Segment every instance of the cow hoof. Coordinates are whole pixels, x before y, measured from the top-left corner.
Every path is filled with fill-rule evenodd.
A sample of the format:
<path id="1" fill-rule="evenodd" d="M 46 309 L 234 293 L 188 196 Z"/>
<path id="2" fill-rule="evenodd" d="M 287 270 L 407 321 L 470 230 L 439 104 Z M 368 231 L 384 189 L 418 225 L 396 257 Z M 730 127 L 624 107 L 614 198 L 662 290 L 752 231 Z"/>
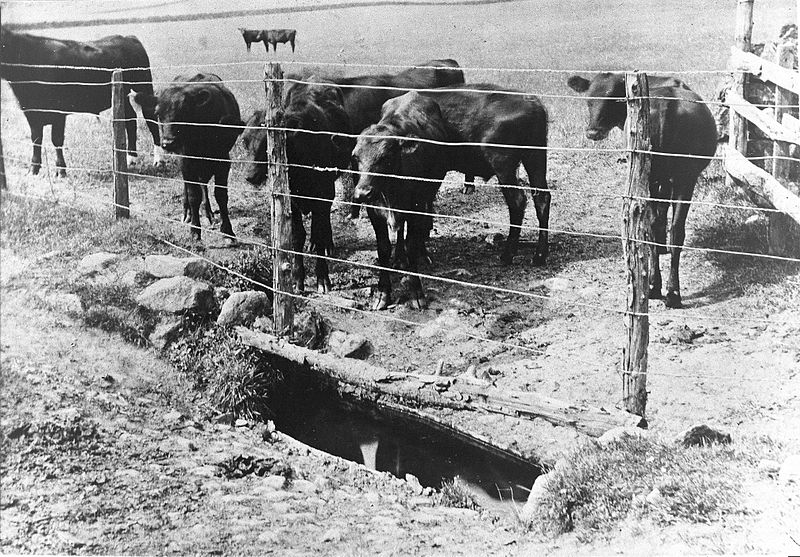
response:
<path id="1" fill-rule="evenodd" d="M 227 236 L 226 236 L 223 241 L 224 245 L 227 247 L 235 247 L 239 245 L 238 241 L 235 237 Z"/>
<path id="2" fill-rule="evenodd" d="M 501 264 L 506 265 L 511 265 L 513 261 L 513 255 L 508 253 L 503 253 L 500 258 Z"/>
<path id="3" fill-rule="evenodd" d="M 40 167 L 38 166 L 31 166 L 29 170 L 29 174 L 34 175 L 34 176 L 39 174 L 40 170 Z"/>
<path id="4" fill-rule="evenodd" d="M 320 294 L 325 294 L 329 292 L 331 288 L 331 284 L 329 278 L 318 280 L 317 287 L 317 292 Z"/>
<path id="5" fill-rule="evenodd" d="M 427 306 L 427 301 L 423 293 L 413 293 L 410 297 L 407 303 L 407 306 L 415 310 L 424 310 Z"/>
<path id="6" fill-rule="evenodd" d="M 651 287 L 649 291 L 649 299 L 662 299 L 663 297 L 660 286 L 659 288 Z"/>
<path id="7" fill-rule="evenodd" d="M 534 265 L 541 266 L 546 264 L 547 257 L 548 253 L 535 253 L 532 259 L 532 262 Z"/>
<path id="8" fill-rule="evenodd" d="M 383 292 L 378 292 L 375 297 L 373 301 L 371 309 L 374 311 L 378 311 L 386 309 L 390 305 L 391 297 L 389 293 Z"/>
<path id="9" fill-rule="evenodd" d="M 664 303 L 667 308 L 674 309 L 678 309 L 682 308 L 682 302 L 680 294 L 676 292 L 668 292 L 664 300 Z"/>
<path id="10" fill-rule="evenodd" d="M 304 280 L 295 280 L 294 283 L 294 291 L 299 294 L 301 294 L 305 292 L 305 287 Z"/>
<path id="11" fill-rule="evenodd" d="M 67 174 L 65 169 L 58 169 L 55 174 L 55 177 L 59 179 L 62 178 L 66 178 Z"/>

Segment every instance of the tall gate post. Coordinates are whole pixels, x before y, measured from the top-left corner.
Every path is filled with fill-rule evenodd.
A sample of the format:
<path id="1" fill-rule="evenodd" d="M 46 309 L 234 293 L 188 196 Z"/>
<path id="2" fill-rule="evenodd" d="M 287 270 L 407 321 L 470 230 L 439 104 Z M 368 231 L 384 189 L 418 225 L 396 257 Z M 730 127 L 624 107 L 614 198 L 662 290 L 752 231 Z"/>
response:
<path id="1" fill-rule="evenodd" d="M 792 256 L 798 253 L 798 238 L 800 238 L 800 226 L 787 214 L 770 212 L 768 216 L 768 245 L 770 253 L 783 256 Z M 791 182 L 797 182 L 798 170 L 790 160 L 790 143 L 776 140 L 773 145 L 772 176 L 796 195 L 800 195 L 800 191 L 796 188 L 792 189 Z M 775 120 L 785 125 L 784 115 L 789 113 L 788 106 L 798 104 L 798 95 L 775 84 Z M 774 62 L 782 67 L 792 69 L 797 59 L 796 45 L 792 45 L 788 42 L 777 45 Z"/>
<path id="2" fill-rule="evenodd" d="M 2 142 L 2 138 L 0 138 L 0 190 L 4 190 L 8 189 L 7 186 L 7 180 L 5 170 L 4 160 L 4 156 Z"/>
<path id="3" fill-rule="evenodd" d="M 117 69 L 112 73 L 112 127 L 114 151 L 113 156 L 114 192 L 115 219 L 130 218 L 129 201 L 126 136 L 125 121 L 125 102 L 122 70 Z"/>
<path id="4" fill-rule="evenodd" d="M 735 46 L 745 52 L 750 52 L 753 21 L 753 0 L 737 0 L 737 5 L 735 29 Z M 729 109 L 729 146 L 746 156 L 748 134 L 747 133 L 747 121 L 734 110 Z M 745 91 L 748 79 L 748 73 L 738 70 L 733 73 L 734 83 L 730 90 L 738 94 L 743 98 L 747 98 Z M 726 173 L 726 186 L 734 189 L 735 183 L 732 177 Z"/>
<path id="5" fill-rule="evenodd" d="M 292 279 L 292 256 L 290 252 L 293 248 L 292 239 L 291 212 L 285 138 L 285 131 L 273 129 L 282 125 L 283 85 L 283 73 L 278 63 L 268 63 L 265 68 L 265 82 L 266 100 L 265 123 L 267 130 L 267 183 L 271 194 L 271 243 L 273 250 L 273 286 L 274 290 L 273 309 L 274 330 L 276 335 L 283 335 L 291 332 L 293 321 Z"/>
<path id="6" fill-rule="evenodd" d="M 649 122 L 649 92 L 647 75 L 637 72 L 628 72 L 626 76 L 627 118 L 626 124 L 629 153 L 629 171 L 626 197 L 623 206 L 623 249 L 626 262 L 627 294 L 627 311 L 625 317 L 627 337 L 623 353 L 623 401 L 628 412 L 644 417 L 647 399 L 646 382 L 649 335 L 649 282 L 652 234 L 651 230 L 653 214 L 650 202 L 646 200 L 650 195 L 651 144 Z"/>

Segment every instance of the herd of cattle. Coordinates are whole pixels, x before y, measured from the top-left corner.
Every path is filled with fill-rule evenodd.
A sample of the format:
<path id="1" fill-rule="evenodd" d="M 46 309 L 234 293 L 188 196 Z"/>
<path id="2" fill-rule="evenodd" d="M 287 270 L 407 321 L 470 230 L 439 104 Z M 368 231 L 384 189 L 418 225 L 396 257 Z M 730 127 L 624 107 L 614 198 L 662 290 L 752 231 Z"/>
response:
<path id="1" fill-rule="evenodd" d="M 295 253 L 303 252 L 306 236 L 302 216 L 311 214 L 310 247 L 319 257 L 329 254 L 334 246 L 330 212 L 335 193 L 336 167 L 358 175 L 353 197 L 354 216 L 363 202 L 376 236 L 379 265 L 384 268 L 403 266 L 414 272 L 427 257 L 426 245 L 432 226 L 433 204 L 442 179 L 451 169 L 464 173 L 466 183 L 497 176 L 509 212 L 510 230 L 500 259 L 508 265 L 515 255 L 526 206 L 526 188 L 531 190 L 540 230 L 532 260 L 541 265 L 547 259 L 550 197 L 546 181 L 548 113 L 538 97 L 492 84 L 465 84 L 463 72 L 454 60 L 432 60 L 398 73 L 329 79 L 308 75 L 288 76 L 281 125 L 289 130 L 286 135 Z M 62 151 L 66 113 L 97 113 L 111 107 L 110 69 L 123 69 L 126 92 L 141 108 L 156 146 L 179 154 L 184 182 L 184 215 L 191 223 L 193 236 L 200 238 L 200 209 L 205 196 L 206 212 L 211 215 L 205 185 L 214 177 L 214 197 L 220 209 L 221 232 L 233 241 L 234 235 L 227 209 L 230 151 L 240 135 L 251 160 L 245 176 L 249 183 L 263 184 L 267 175 L 265 114 L 259 110 L 244 123 L 235 97 L 218 76 L 206 73 L 176 77 L 173 83 L 155 95 L 147 53 L 137 37 L 112 36 L 89 42 L 52 39 L 14 32 L 3 26 L 1 76 L 8 81 L 30 125 L 33 148 L 31 172 L 40 171 L 43 126 L 51 124 L 59 174 L 64 175 L 66 166 Z M 715 120 L 699 96 L 678 78 L 651 78 L 651 142 L 654 153 L 651 177 L 651 196 L 664 201 L 655 203 L 653 239 L 671 250 L 671 266 L 664 304 L 681 307 L 678 267 L 688 209 L 695 183 L 717 146 Z M 590 79 L 572 75 L 567 85 L 588 95 L 589 117 L 586 137 L 602 141 L 613 127 L 623 127 L 626 117 L 624 78 L 621 74 L 601 73 Z M 136 160 L 136 112 L 126 96 L 125 108 L 129 159 Z M 391 302 L 390 272 L 381 270 L 373 309 L 385 309 Z M 658 257 L 668 249 L 660 246 L 652 255 L 651 298 L 663 297 Z M 421 281 L 415 274 L 407 278 L 411 304 L 421 308 L 425 302 Z M 316 257 L 317 288 L 321 293 L 331 288 L 326 258 Z M 305 279 L 302 258 L 297 255 L 293 275 L 296 290 L 303 291 Z M 531 185 L 519 183 L 517 172 L 522 163 Z M 672 205 L 671 238 L 667 242 L 667 208 Z M 393 258 L 389 229 L 396 233 Z"/>

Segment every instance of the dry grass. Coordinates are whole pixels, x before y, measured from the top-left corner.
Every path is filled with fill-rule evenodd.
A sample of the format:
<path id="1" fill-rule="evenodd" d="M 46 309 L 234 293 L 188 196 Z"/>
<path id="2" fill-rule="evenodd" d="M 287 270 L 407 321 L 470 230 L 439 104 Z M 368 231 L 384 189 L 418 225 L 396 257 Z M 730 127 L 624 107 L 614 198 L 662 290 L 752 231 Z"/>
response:
<path id="1" fill-rule="evenodd" d="M 611 535 L 624 520 L 646 518 L 660 526 L 678 522 L 707 523 L 745 512 L 742 484 L 745 477 L 751 474 L 759 458 L 774 457 L 781 449 L 768 439 L 739 442 L 735 444 L 688 448 L 651 437 L 638 439 L 626 438 L 605 448 L 595 443 L 586 443 L 567 459 L 570 464 L 554 469 L 538 514 L 531 526 L 534 530 L 551 535 L 574 531 L 584 540 Z"/>

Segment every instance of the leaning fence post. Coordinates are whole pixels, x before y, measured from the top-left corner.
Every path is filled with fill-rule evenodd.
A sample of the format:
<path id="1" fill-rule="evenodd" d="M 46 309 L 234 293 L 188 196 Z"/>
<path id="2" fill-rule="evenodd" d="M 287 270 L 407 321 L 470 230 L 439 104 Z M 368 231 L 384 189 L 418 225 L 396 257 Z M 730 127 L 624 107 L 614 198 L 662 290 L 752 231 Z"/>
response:
<path id="1" fill-rule="evenodd" d="M 737 4 L 735 30 L 735 46 L 744 52 L 750 52 L 753 21 L 753 0 L 738 0 Z M 729 106 L 729 146 L 746 156 L 748 134 L 747 121 Z M 733 84 L 730 90 L 738 94 L 743 98 L 747 99 L 746 90 L 748 75 L 744 70 L 735 70 L 733 76 Z M 731 188 L 737 186 L 730 174 L 726 174 L 726 187 Z"/>
<path id="2" fill-rule="evenodd" d="M 114 186 L 114 203 L 116 219 L 130 218 L 127 166 L 127 154 L 125 120 L 125 104 L 123 81 L 123 71 L 118 69 L 112 72 L 112 127 L 114 151 L 113 162 Z"/>
<path id="3" fill-rule="evenodd" d="M 293 320 L 292 285 L 292 233 L 285 135 L 284 131 L 274 129 L 282 126 L 283 75 L 280 65 L 276 63 L 267 63 L 265 70 L 265 82 L 266 100 L 265 123 L 267 130 L 267 183 L 271 193 L 271 240 L 273 251 L 273 285 L 274 291 L 273 308 L 274 330 L 277 335 L 287 334 L 291 331 Z"/>
<path id="4" fill-rule="evenodd" d="M 650 270 L 652 209 L 646 198 L 650 197 L 649 181 L 651 168 L 648 88 L 647 75 L 638 72 L 626 73 L 627 120 L 626 124 L 629 153 L 629 170 L 627 190 L 623 206 L 623 247 L 627 270 L 627 311 L 625 318 L 627 337 L 623 353 L 623 401 L 628 412 L 644 417 L 647 397 L 646 385 L 649 333 L 648 301 L 649 293 L 649 274 Z"/>

